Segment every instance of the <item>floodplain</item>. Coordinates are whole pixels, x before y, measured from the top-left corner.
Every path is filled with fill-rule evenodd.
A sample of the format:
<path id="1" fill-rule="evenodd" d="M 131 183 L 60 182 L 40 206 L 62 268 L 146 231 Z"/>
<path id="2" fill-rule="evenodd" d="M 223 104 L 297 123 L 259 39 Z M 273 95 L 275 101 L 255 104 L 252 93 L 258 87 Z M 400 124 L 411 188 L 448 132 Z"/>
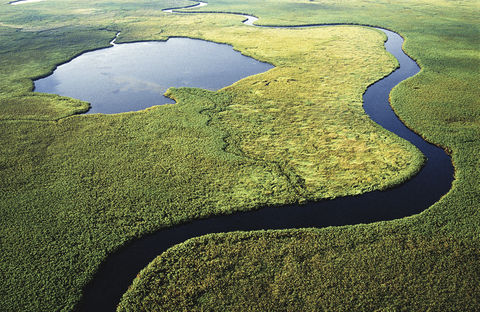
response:
<path id="1" fill-rule="evenodd" d="M 363 112 L 361 95 L 367 86 L 391 72 L 397 63 L 383 48 L 384 37 L 380 32 L 356 26 L 336 26 L 313 29 L 269 29 L 244 26 L 241 17 L 224 14 L 165 14 L 160 9 L 191 4 L 187 1 L 103 1 L 46 1 L 2 8 L 0 23 L 0 140 L 1 311 L 70 311 L 78 305 L 83 290 L 105 257 L 129 241 L 156 230 L 203 217 L 272 205 L 347 196 L 392 187 L 415 175 L 425 159 L 412 145 L 376 125 Z M 407 38 L 405 49 L 422 66 L 422 73 L 396 87 L 391 95 L 392 106 L 405 123 L 428 140 L 448 150 L 456 167 L 453 190 L 421 215 L 388 222 L 331 228 L 216 234 L 192 239 L 165 252 L 143 271 L 121 303 L 119 310 L 383 310 L 474 310 L 479 304 L 479 212 L 480 189 L 477 153 L 479 149 L 478 70 L 478 27 L 475 23 L 476 2 L 424 1 L 331 3 L 327 1 L 282 1 L 272 3 L 211 1 L 207 10 L 252 13 L 264 24 L 353 23 L 377 25 L 395 30 Z M 244 54 L 277 66 L 268 72 L 244 79 L 217 92 L 188 88 L 172 88 L 166 93 L 178 103 L 129 113 L 110 115 L 77 115 L 88 110 L 88 103 L 64 97 L 34 93 L 32 80 L 49 75 L 55 67 L 87 51 L 106 47 L 120 30 L 119 42 L 163 40 L 176 35 L 230 44 Z"/>

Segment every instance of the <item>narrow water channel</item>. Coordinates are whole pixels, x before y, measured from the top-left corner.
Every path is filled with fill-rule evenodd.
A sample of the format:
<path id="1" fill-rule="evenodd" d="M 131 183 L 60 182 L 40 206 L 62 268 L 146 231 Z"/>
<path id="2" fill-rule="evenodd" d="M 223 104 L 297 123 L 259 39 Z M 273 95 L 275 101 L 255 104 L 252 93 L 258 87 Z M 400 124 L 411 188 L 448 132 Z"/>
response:
<path id="1" fill-rule="evenodd" d="M 450 189 L 453 178 L 453 168 L 450 157 L 441 149 L 428 143 L 404 126 L 391 109 L 389 103 L 389 94 L 392 88 L 400 82 L 416 74 L 419 70 L 418 65 L 402 51 L 403 38 L 396 33 L 385 29 L 377 28 L 387 34 L 388 40 L 385 44 L 386 50 L 395 56 L 400 63 L 400 67 L 387 77 L 370 86 L 363 96 L 365 111 L 373 120 L 385 128 L 410 141 L 422 151 L 428 160 L 418 175 L 400 186 L 384 191 L 376 191 L 357 196 L 345 197 L 298 205 L 287 205 L 279 207 L 267 207 L 257 210 L 193 221 L 189 223 L 165 229 L 132 242 L 108 257 L 100 267 L 94 278 L 84 291 L 84 295 L 77 310 L 83 311 L 114 311 L 121 297 L 137 274 L 143 268 L 157 256 L 170 247 L 190 238 L 210 233 L 225 232 L 240 230 L 280 229 L 348 225 L 400 218 L 418 213 L 429 207 Z M 255 17 L 244 15 L 249 23 L 253 23 Z M 325 25 L 294 26 L 297 27 L 320 27 Z M 167 12 L 176 12 L 173 8 Z"/>

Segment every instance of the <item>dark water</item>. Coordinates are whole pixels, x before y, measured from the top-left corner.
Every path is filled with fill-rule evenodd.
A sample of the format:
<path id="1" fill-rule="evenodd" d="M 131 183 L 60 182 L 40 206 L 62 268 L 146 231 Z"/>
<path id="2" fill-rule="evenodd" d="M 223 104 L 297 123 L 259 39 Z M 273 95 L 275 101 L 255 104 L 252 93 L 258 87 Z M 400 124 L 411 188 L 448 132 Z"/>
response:
<path id="1" fill-rule="evenodd" d="M 391 89 L 400 82 L 419 72 L 420 69 L 416 63 L 402 51 L 403 38 L 399 35 L 389 30 L 381 29 L 389 38 L 385 44 L 386 50 L 394 55 L 400 63 L 400 68 L 395 71 L 386 78 L 379 81 L 368 88 L 363 97 L 364 101 L 364 108 L 369 117 L 386 129 L 407 140 L 421 150 L 423 154 L 427 157 L 427 163 L 417 176 L 410 181 L 395 189 L 395 194 L 402 205 L 410 205 L 419 209 L 417 213 L 427 208 L 435 202 L 451 188 L 451 184 L 453 180 L 453 166 L 450 157 L 441 149 L 425 141 L 419 136 L 406 127 L 397 117 L 389 105 L 388 98 Z"/>
<path id="2" fill-rule="evenodd" d="M 230 46 L 206 41 L 183 38 L 172 38 L 165 42 L 145 42 L 122 44 L 116 44 L 111 47 L 86 53 L 57 68 L 51 76 L 35 81 L 35 91 L 62 95 L 83 100 L 91 103 L 91 109 L 86 113 L 103 113 L 108 114 L 141 110 L 152 106 L 175 102 L 163 96 L 168 87 L 195 87 L 212 90 L 217 90 L 227 86 L 245 77 L 271 69 L 273 66 L 242 55 Z"/>
<path id="3" fill-rule="evenodd" d="M 442 150 L 426 142 L 403 125 L 390 108 L 388 96 L 392 88 L 401 81 L 419 72 L 417 64 L 401 51 L 403 38 L 397 34 L 388 30 L 381 29 L 388 37 L 385 48 L 399 60 L 400 68 L 387 77 L 370 86 L 364 94 L 364 108 L 371 118 L 382 126 L 413 143 L 424 153 L 428 160 L 425 166 L 417 176 L 398 187 L 384 191 L 376 191 L 357 196 L 346 197 L 309 203 L 302 205 L 288 205 L 277 207 L 267 207 L 254 211 L 236 213 L 231 215 L 213 217 L 162 230 L 134 241 L 108 257 L 100 267 L 92 282 L 86 288 L 78 310 L 85 311 L 114 311 L 121 297 L 133 280 L 138 272 L 157 256 L 170 247 L 190 238 L 210 233 L 225 232 L 240 230 L 279 229 L 332 226 L 367 223 L 383 220 L 391 220 L 419 213 L 429 207 L 450 189 L 453 178 L 453 168 L 450 157 Z M 311 25 L 308 27 L 317 27 L 322 25 Z"/>

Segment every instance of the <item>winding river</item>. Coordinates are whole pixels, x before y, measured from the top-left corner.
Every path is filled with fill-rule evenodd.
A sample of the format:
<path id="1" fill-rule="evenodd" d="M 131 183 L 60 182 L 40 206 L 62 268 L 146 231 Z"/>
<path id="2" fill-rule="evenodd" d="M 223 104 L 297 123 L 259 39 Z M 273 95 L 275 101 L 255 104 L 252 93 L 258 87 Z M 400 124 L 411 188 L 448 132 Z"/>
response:
<path id="1" fill-rule="evenodd" d="M 374 222 L 382 220 L 390 220 L 416 214 L 428 208 L 450 189 L 453 178 L 453 168 L 450 157 L 441 149 L 426 142 L 420 137 L 403 125 L 391 109 L 389 103 L 389 93 L 395 85 L 419 72 L 419 66 L 402 51 L 403 38 L 398 34 L 387 29 L 377 28 L 389 37 L 385 44 L 386 50 L 395 56 L 401 66 L 388 76 L 370 86 L 363 95 L 365 112 L 377 123 L 401 137 L 409 141 L 421 150 L 428 159 L 423 169 L 411 180 L 397 187 L 384 191 L 376 191 L 356 196 L 338 198 L 334 200 L 326 200 L 299 205 L 287 205 L 279 207 L 266 207 L 258 210 L 218 216 L 194 221 L 170 228 L 164 229 L 130 243 L 108 257 L 100 267 L 94 278 L 84 291 L 84 295 L 77 310 L 84 311 L 114 311 L 122 295 L 127 289 L 138 272 L 157 256 L 170 247 L 193 237 L 211 233 L 241 230 L 279 229 L 334 226 Z M 244 16 L 246 25 L 252 25 L 258 18 L 238 13 L 230 13 Z M 295 26 L 290 27 L 317 27 L 327 25 Z M 165 9 L 166 13 L 176 13 L 175 9 Z M 198 7 L 206 5 L 204 2 L 188 7 Z"/>

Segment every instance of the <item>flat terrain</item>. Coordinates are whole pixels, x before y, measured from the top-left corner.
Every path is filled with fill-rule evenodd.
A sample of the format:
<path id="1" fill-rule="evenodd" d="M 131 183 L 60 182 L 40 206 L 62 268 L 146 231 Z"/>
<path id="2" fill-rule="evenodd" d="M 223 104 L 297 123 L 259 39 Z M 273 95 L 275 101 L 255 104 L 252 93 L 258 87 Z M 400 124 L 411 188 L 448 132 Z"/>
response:
<path id="1" fill-rule="evenodd" d="M 3 7 L 0 16 L 0 147 L 0 248 L 0 311 L 70 311 L 79 302 L 81 291 L 105 256 L 132 238 L 162 228 L 201 217 L 270 205 L 356 194 L 399 184 L 417 171 L 424 159 L 412 145 L 390 134 L 368 119 L 361 108 L 361 95 L 367 86 L 395 69 L 396 63 L 383 49 L 384 34 L 370 29 L 350 26 L 284 30 L 253 28 L 242 25 L 240 15 L 166 15 L 160 9 L 190 2 L 155 1 L 135 2 L 52 1 Z M 479 212 L 479 166 L 475 151 L 479 151 L 478 30 L 475 25 L 476 2 L 374 2 L 353 1 L 346 4 L 311 1 L 242 2 L 236 3 L 211 1 L 207 9 L 253 13 L 265 24 L 290 24 L 332 22 L 366 23 L 392 28 L 407 37 L 406 51 L 420 62 L 423 72 L 394 90 L 391 102 L 403 121 L 425 137 L 451 151 L 457 172 L 453 190 L 432 208 L 417 216 L 391 222 L 336 228 L 221 234 L 197 238 L 168 250 L 147 268 L 124 298 L 120 310 L 306 310 L 339 309 L 389 310 L 434 309 L 473 310 L 478 304 Z M 119 41 L 164 40 L 169 36 L 185 36 L 229 43 L 246 55 L 275 64 L 276 68 L 266 73 L 250 77 L 216 93 L 197 89 L 171 89 L 168 94 L 179 103 L 138 112 L 113 115 L 71 116 L 88 109 L 88 104 L 74 99 L 32 93 L 32 79 L 47 75 L 55 66 L 87 50 L 106 47 L 117 31 L 122 31 Z M 378 16 L 370 14 L 373 5 Z"/>
<path id="2" fill-rule="evenodd" d="M 456 169 L 455 180 L 452 190 L 436 204 L 420 215 L 391 222 L 335 228 L 220 234 L 193 239 L 171 249 L 156 259 L 139 277 L 124 298 L 119 310 L 124 311 L 155 308 L 196 310 L 291 311 L 307 310 L 372 311 L 476 311 L 480 305 L 479 272 L 479 212 L 480 192 L 478 162 L 480 114 L 479 107 L 479 29 L 474 16 L 480 4 L 470 1 L 394 1 L 356 1 L 342 2 L 320 1 L 249 1 L 245 2 L 211 1 L 208 10 L 247 12 L 260 17 L 259 24 L 278 25 L 330 22 L 346 22 L 376 25 L 396 30 L 407 38 L 405 50 L 419 62 L 423 72 L 394 89 L 391 98 L 393 107 L 407 124 L 432 142 L 439 144 L 451 152 Z"/>

